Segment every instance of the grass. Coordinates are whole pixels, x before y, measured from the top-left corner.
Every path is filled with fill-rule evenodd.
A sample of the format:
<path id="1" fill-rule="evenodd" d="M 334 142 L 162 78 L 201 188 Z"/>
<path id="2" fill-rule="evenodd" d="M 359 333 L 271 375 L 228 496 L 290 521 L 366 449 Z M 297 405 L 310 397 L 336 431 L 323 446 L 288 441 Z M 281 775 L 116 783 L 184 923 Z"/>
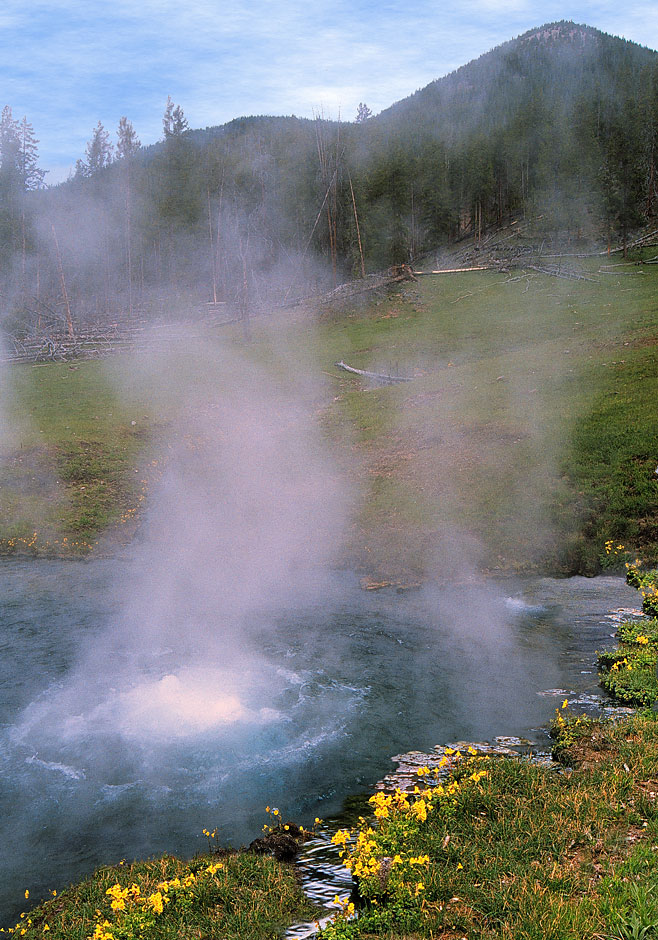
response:
<path id="1" fill-rule="evenodd" d="M 87 554 L 107 528 L 127 520 L 143 495 L 143 462 L 150 431 L 143 413 L 143 403 L 119 395 L 101 363 L 85 362 L 72 366 L 65 363 L 42 366 L 14 366 L 11 371 L 12 398 L 9 419 L 12 431 L 0 457 L 0 487 L 3 495 L 0 516 L 0 552 L 28 551 L 34 554 Z"/>
<path id="2" fill-rule="evenodd" d="M 570 713 L 566 699 L 557 713 L 551 729 L 558 769 L 523 758 L 490 758 L 470 745 L 463 753 L 448 747 L 442 755 L 428 755 L 428 766 L 420 768 L 414 792 L 375 793 L 370 799 L 372 813 L 351 829 L 339 830 L 333 838 L 356 882 L 355 894 L 342 900 L 342 912 L 322 933 L 323 940 L 394 938 L 545 940 L 648 940 L 658 934 L 658 713 L 649 709 L 622 720 L 606 720 Z M 620 650 L 601 655 L 604 673 L 635 674 L 630 697 L 628 680 L 608 688 L 619 700 L 647 706 L 658 697 L 655 668 L 658 651 L 658 621 L 648 618 L 619 626 Z M 637 564 L 629 565 L 629 581 L 638 581 Z M 607 551 L 624 549 L 610 543 Z"/>
<path id="3" fill-rule="evenodd" d="M 499 571 L 545 569 L 592 574 L 601 568 L 605 539 L 623 537 L 653 562 L 657 548 L 658 482 L 655 477 L 654 404 L 658 387 L 655 353 L 657 316 L 655 271 L 643 269 L 641 275 L 600 277 L 595 281 L 563 281 L 538 275 L 515 280 L 491 271 L 423 279 L 399 294 L 352 315 L 326 318 L 319 341 L 326 362 L 342 359 L 358 367 L 416 376 L 411 383 L 383 389 L 370 388 L 359 378 L 339 376 L 333 408 L 353 431 L 355 457 L 365 469 L 363 509 L 357 524 L 362 546 L 370 547 L 368 563 L 377 577 L 434 576 L 449 554 L 441 533 L 454 533 L 447 542 L 469 541 L 479 567 Z"/>
<path id="4" fill-rule="evenodd" d="M 244 852 L 215 854 L 184 862 L 167 855 L 154 860 L 101 868 L 91 878 L 63 892 L 22 915 L 16 924 L 1 932 L 30 939 L 47 937 L 51 940 L 136 940 L 140 937 L 156 940 L 221 937 L 227 940 L 260 940 L 279 937 L 282 927 L 294 921 L 312 917 L 316 910 L 303 896 L 292 866 L 277 862 L 271 857 Z"/>
<path id="5" fill-rule="evenodd" d="M 516 277 L 485 271 L 421 279 L 363 308 L 314 316 L 308 312 L 253 321 L 253 342 L 245 349 L 240 331 L 210 332 L 193 351 L 168 358 L 157 352 L 150 366 L 132 356 L 116 357 L 111 366 L 96 362 L 12 368 L 14 434 L 0 462 L 0 550 L 57 553 L 92 550 L 108 533 L 128 539 L 152 481 L 146 471 L 156 446 L 200 396 L 222 396 L 245 361 L 306 407 L 319 420 L 339 471 L 358 497 L 341 562 L 378 581 L 406 582 L 435 577 L 461 562 L 454 546 L 468 546 L 467 557 L 476 567 L 493 572 L 544 571 L 593 574 L 608 562 L 602 547 L 607 539 L 621 539 L 651 564 L 658 563 L 658 487 L 654 408 L 657 395 L 658 271 L 652 265 L 579 282 L 534 274 Z M 340 358 L 357 367 L 412 376 L 413 382 L 379 389 L 332 366 Z M 583 262 L 595 276 L 599 261 Z"/>
<path id="6" fill-rule="evenodd" d="M 582 726 L 576 740 L 585 755 L 584 741 L 594 742 L 596 760 L 584 760 L 563 773 L 522 759 L 463 755 L 454 761 L 449 779 L 428 785 L 432 772 L 420 778 L 416 794 L 376 794 L 371 798 L 375 819 L 363 819 L 353 831 L 341 830 L 335 838 L 358 882 L 358 897 L 344 900 L 344 913 L 321 934 L 324 940 L 361 937 L 506 938 L 539 940 L 625 936 L 633 917 L 641 916 L 646 924 L 658 918 L 658 783 L 658 720 L 647 714 L 620 725 Z"/>
<path id="7" fill-rule="evenodd" d="M 598 660 L 602 686 L 619 701 L 634 707 L 649 706 L 658 699 L 658 677 L 656 670 L 658 663 L 658 610 L 656 586 L 658 582 L 658 571 L 654 569 L 643 569 L 639 559 L 626 562 L 628 584 L 637 588 L 642 596 L 642 608 L 645 614 L 643 619 L 622 622 L 617 629 L 618 645 L 616 649 L 599 653 Z M 607 548 L 620 554 L 624 550 L 622 544 L 612 547 L 609 543 Z"/>

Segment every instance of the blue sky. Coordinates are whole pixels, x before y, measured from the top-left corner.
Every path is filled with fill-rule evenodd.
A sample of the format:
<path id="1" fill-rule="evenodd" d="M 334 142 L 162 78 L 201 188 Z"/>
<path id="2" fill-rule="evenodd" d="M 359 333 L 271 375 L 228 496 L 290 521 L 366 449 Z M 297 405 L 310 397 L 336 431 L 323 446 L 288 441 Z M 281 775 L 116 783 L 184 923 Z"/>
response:
<path id="1" fill-rule="evenodd" d="M 144 145 L 162 137 L 162 117 L 168 94 L 182 107 L 191 127 L 212 126 L 249 114 L 293 114 L 310 118 L 319 113 L 352 121 L 359 101 L 365 101 L 375 113 L 508 39 L 546 22 L 567 18 L 657 49 L 658 45 L 658 3 L 654 0 L 574 0 L 570 4 L 561 0 L 415 0 L 412 6 L 399 0 L 161 0 L 29 0 L 2 0 L 0 15 L 0 106 L 10 104 L 17 119 L 27 116 L 39 138 L 40 164 L 50 171 L 47 182 L 63 180 L 83 150 L 98 119 L 114 136 L 121 115 L 129 117 Z"/>

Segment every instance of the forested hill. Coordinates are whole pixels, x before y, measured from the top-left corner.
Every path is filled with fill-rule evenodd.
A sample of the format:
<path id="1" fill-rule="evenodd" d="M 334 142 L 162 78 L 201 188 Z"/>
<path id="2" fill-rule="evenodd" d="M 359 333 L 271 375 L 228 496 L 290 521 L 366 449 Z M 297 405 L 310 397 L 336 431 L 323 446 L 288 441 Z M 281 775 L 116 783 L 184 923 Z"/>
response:
<path id="1" fill-rule="evenodd" d="M 546 229 L 573 232 L 597 223 L 620 234 L 655 211 L 656 187 L 655 160 L 658 126 L 658 53 L 570 21 L 545 25 L 499 47 L 392 106 L 375 120 L 389 141 L 404 140 L 416 159 L 415 188 L 439 203 L 440 209 L 424 217 L 436 226 L 436 234 L 455 235 L 476 221 L 486 226 L 512 213 L 544 214 Z M 389 146 L 385 160 L 395 152 Z M 425 172 L 434 163 L 430 176 Z"/>
<path id="2" fill-rule="evenodd" d="M 364 106 L 355 122 L 310 121 L 293 117 L 244 117 L 220 127 L 190 130 L 181 108 L 168 102 L 162 143 L 139 150 L 124 126 L 120 158 L 114 159 L 99 126 L 74 179 L 51 190 L 34 192 L 16 171 L 16 151 L 1 150 L 0 239 L 3 245 L 0 295 L 14 327 L 32 323 L 39 310 L 61 311 L 66 282 L 66 310 L 79 321 L 136 310 L 161 312 L 177 297 L 181 304 L 225 301 L 238 309 L 282 300 L 393 264 L 415 259 L 444 242 L 471 235 L 477 238 L 511 217 L 526 217 L 546 236 L 567 240 L 583 236 L 624 240 L 630 230 L 649 221 L 658 213 L 658 53 L 572 22 L 544 25 L 504 44 L 372 117 Z"/>

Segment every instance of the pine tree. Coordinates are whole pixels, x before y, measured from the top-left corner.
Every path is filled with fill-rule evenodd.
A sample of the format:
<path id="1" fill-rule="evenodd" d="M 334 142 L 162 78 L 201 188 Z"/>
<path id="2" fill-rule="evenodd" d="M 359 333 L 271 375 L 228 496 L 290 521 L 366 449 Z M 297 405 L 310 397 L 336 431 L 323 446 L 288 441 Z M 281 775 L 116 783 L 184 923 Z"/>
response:
<path id="1" fill-rule="evenodd" d="M 20 135 L 19 123 L 13 118 L 11 106 L 7 105 L 3 108 L 0 118 L 0 170 L 4 178 L 16 177 L 19 173 Z"/>
<path id="2" fill-rule="evenodd" d="M 3 248 L 1 263 L 10 265 L 14 252 L 20 250 L 23 193 L 19 166 L 20 142 L 18 122 L 13 118 L 11 107 L 7 105 L 3 108 L 0 118 L 0 242 Z"/>
<path id="3" fill-rule="evenodd" d="M 23 191 L 31 191 L 43 188 L 46 171 L 38 166 L 38 141 L 35 136 L 33 128 L 24 116 L 19 128 L 20 141 L 19 158 L 19 169 L 21 176 Z"/>
<path id="4" fill-rule="evenodd" d="M 117 134 L 117 145 L 116 150 L 118 159 L 125 160 L 134 156 L 139 150 L 141 146 L 141 142 L 138 138 L 131 121 L 130 122 L 125 116 L 120 118 Z"/>
<path id="5" fill-rule="evenodd" d="M 180 137 L 188 130 L 189 126 L 182 109 L 179 105 L 174 105 L 170 95 L 168 96 L 167 103 L 163 118 L 163 123 L 164 139 L 167 140 L 173 137 Z"/>
<path id="6" fill-rule="evenodd" d="M 361 102 L 358 106 L 357 110 L 357 114 L 355 120 L 357 124 L 365 123 L 372 115 L 372 111 L 365 103 Z"/>
<path id="7" fill-rule="evenodd" d="M 91 177 L 111 164 L 113 148 L 109 138 L 109 134 L 99 120 L 85 149 L 86 160 L 76 160 L 75 177 Z"/>
<path id="8" fill-rule="evenodd" d="M 124 221 L 124 236 L 126 267 L 126 279 L 128 291 L 128 312 L 131 317 L 133 313 L 133 291 L 132 202 L 131 158 L 138 152 L 141 145 L 131 122 L 124 116 L 120 118 L 117 135 L 117 156 L 120 162 L 125 202 Z"/>

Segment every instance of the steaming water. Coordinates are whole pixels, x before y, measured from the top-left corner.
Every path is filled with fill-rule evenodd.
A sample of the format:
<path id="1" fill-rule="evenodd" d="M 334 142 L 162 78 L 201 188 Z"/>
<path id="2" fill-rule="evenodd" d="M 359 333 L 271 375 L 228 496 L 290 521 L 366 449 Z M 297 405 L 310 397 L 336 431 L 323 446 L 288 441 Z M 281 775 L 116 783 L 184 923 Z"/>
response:
<path id="1" fill-rule="evenodd" d="M 98 865 L 167 851 L 190 854 L 205 848 L 201 829 L 218 827 L 222 843 L 243 844 L 259 834 L 268 802 L 303 823 L 339 812 L 345 796 L 365 790 L 391 768 L 390 757 L 398 752 L 458 739 L 482 740 L 500 734 L 526 734 L 545 745 L 545 732 L 535 730 L 548 722 L 564 689 L 571 699 L 597 693 L 594 652 L 608 641 L 616 626 L 606 615 L 611 608 L 635 606 L 637 596 L 618 579 L 535 580 L 515 586 L 458 589 L 404 595 L 361 592 L 354 578 L 338 576 L 307 592 L 306 598 L 268 615 L 265 608 L 240 638 L 241 652 L 222 659 L 220 642 L 210 655 L 181 660 L 179 650 L 156 643 L 136 654 L 126 645 L 112 647 L 112 624 L 120 615 L 115 584 L 128 576 L 130 561 L 3 563 L 0 591 L 0 835 L 1 841 L 0 924 L 9 925 L 24 906 L 23 893 L 28 886 L 33 900 L 84 876 Z M 99 650 L 81 661 L 80 649 Z"/>

